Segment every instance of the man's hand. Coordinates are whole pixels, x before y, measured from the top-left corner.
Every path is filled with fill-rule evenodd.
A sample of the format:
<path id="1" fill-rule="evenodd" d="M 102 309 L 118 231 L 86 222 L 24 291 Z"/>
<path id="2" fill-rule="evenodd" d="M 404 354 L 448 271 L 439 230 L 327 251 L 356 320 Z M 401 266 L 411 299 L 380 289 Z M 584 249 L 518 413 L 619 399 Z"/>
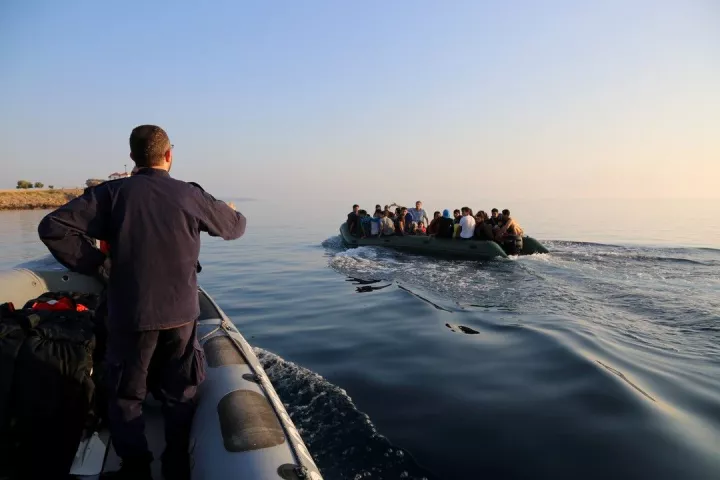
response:
<path id="1" fill-rule="evenodd" d="M 102 283 L 103 287 L 107 287 L 109 279 L 111 268 L 111 261 L 109 255 L 105 260 L 103 264 L 99 266 L 96 278 Z"/>

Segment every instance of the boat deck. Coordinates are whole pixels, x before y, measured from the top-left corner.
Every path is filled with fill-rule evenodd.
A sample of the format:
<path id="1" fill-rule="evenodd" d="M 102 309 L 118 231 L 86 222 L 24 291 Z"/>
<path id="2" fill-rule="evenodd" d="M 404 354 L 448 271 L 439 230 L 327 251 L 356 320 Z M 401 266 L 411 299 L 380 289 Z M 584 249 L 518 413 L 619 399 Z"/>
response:
<path id="1" fill-rule="evenodd" d="M 149 448 L 154 457 L 152 468 L 153 479 L 162 480 L 160 459 L 165 447 L 164 428 L 164 422 L 161 402 L 153 398 L 150 393 L 143 405 L 143 415 L 145 422 L 145 432 Z M 103 465 L 102 472 L 108 472 L 120 469 L 121 461 L 110 440 L 110 433 L 107 428 L 98 432 L 101 441 L 106 445 L 110 442 L 110 446 L 105 453 L 105 457 Z M 198 320 L 218 320 L 218 312 L 205 295 L 200 294 L 199 298 L 201 314 Z M 78 478 L 90 480 L 99 479 L 99 474 L 90 476 L 78 476 Z"/>
<path id="2" fill-rule="evenodd" d="M 196 476 L 209 479 L 244 478 L 273 480 L 280 476 L 290 478 L 297 474 L 315 480 L 322 480 L 321 475 L 301 437 L 250 346 L 230 320 L 203 290 L 198 289 L 200 308 L 198 332 L 199 342 L 205 353 L 206 378 L 198 392 L 198 401 L 191 432 L 192 468 Z M 43 260 L 43 262 L 28 262 L 11 270 L 0 272 L 0 289 L 3 293 L 3 301 L 20 305 L 47 292 L 67 291 L 101 294 L 101 286 L 94 278 L 71 272 Z M 102 473 L 118 470 L 122 463 L 112 445 L 112 438 L 108 429 L 93 433 L 76 447 L 76 455 L 69 475 L 73 478 L 98 478 Z M 143 404 L 146 437 L 155 461 L 152 466 L 153 478 L 162 479 L 160 459 L 165 446 L 163 415 L 160 403 L 149 396 Z M 24 467 L 10 463 L 7 469 L 11 475 L 15 469 Z M 42 471 L 45 465 L 39 463 L 37 470 Z"/>
<path id="3" fill-rule="evenodd" d="M 161 405 L 159 401 L 150 398 L 143 404 L 143 414 L 146 426 L 146 436 L 148 441 L 148 445 L 154 457 L 152 468 L 153 479 L 162 480 L 160 457 L 165 447 L 164 430 L 164 422 L 161 410 Z M 111 444 L 107 452 L 102 471 L 107 472 L 114 471 L 120 469 L 121 461 L 114 448 Z M 98 433 L 101 439 L 106 445 L 110 437 L 109 430 L 106 429 Z M 99 479 L 99 475 L 93 476 L 83 476 L 78 478 L 87 479 Z"/>

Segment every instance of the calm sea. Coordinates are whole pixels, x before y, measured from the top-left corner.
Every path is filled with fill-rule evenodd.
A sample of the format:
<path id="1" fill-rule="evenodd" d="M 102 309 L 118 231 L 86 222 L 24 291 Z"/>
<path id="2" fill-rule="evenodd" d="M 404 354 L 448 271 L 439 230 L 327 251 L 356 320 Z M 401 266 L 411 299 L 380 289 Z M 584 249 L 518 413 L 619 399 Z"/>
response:
<path id="1" fill-rule="evenodd" d="M 527 232 L 551 248 L 551 254 L 484 262 L 435 259 L 365 247 L 346 250 L 336 232 L 347 211 L 343 207 L 288 216 L 285 206 L 260 201 L 236 203 L 249 219 L 247 235 L 234 243 L 205 238 L 200 280 L 257 349 L 278 391 L 327 479 L 434 479 L 529 478 L 576 479 L 720 479 L 720 200 L 688 201 L 550 201 L 508 205 Z M 45 253 L 35 231 L 43 212 L 0 212 L 0 267 L 4 268 Z M 454 207 L 427 205 L 431 210 Z"/>

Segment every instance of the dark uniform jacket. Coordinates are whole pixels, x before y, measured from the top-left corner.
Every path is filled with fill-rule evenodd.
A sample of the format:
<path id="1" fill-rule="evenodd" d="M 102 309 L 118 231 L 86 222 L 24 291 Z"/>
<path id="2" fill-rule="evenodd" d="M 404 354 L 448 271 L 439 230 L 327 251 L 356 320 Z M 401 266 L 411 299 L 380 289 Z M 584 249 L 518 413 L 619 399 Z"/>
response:
<path id="1" fill-rule="evenodd" d="M 173 328 L 195 320 L 199 314 L 196 267 L 200 248 L 200 231 L 229 240 L 242 237 L 246 224 L 245 217 L 204 191 L 199 186 L 171 178 L 166 171 L 158 169 L 142 169 L 134 176 L 105 183 L 86 190 L 84 194 L 46 216 L 38 227 L 39 237 L 57 260 L 71 270 L 88 275 L 97 275 L 100 271 L 109 269 L 108 290 L 108 325 L 111 330 L 141 331 Z M 109 259 L 87 237 L 108 241 L 111 246 Z"/>

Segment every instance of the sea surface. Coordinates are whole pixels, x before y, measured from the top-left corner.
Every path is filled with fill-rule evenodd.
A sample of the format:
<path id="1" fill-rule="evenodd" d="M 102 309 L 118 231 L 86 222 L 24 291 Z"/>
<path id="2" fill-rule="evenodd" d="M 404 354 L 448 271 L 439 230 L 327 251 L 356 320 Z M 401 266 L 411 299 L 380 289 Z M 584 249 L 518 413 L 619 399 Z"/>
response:
<path id="1" fill-rule="evenodd" d="M 296 214 L 283 205 L 265 201 L 236 201 L 238 208 L 248 216 L 248 233 L 237 242 L 204 239 L 200 280 L 255 347 L 326 479 L 720 479 L 720 200 L 666 201 L 581 201 L 519 202 L 508 206 L 522 226 L 551 250 L 550 254 L 484 261 L 440 260 L 375 248 L 344 249 L 336 232 L 350 207 L 336 206 Z M 0 267 L 6 268 L 46 253 L 36 236 L 36 225 L 45 212 L 0 212 Z M 488 201 L 470 205 L 488 210 L 495 205 Z M 460 205 L 428 205 L 431 211 Z"/>

